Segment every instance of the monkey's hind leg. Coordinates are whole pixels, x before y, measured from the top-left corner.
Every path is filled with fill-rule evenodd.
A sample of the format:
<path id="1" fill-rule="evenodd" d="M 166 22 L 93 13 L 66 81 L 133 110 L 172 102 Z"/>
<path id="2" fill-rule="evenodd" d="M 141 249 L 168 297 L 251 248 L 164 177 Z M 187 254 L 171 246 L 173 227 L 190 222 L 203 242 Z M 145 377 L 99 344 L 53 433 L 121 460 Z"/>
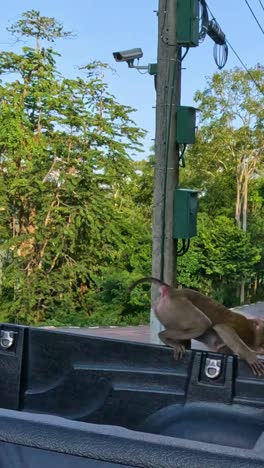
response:
<path id="1" fill-rule="evenodd" d="M 235 353 L 239 355 L 239 357 L 247 362 L 256 376 L 264 376 L 264 362 L 258 360 L 255 352 L 249 348 L 239 336 L 233 328 L 231 324 L 218 324 L 213 327 L 225 344 Z"/>
<path id="2" fill-rule="evenodd" d="M 175 335 L 173 339 L 183 340 L 187 340 L 194 339 L 202 335 L 208 331 L 212 326 L 212 322 L 203 311 L 194 305 L 190 299 L 180 295 L 173 298 L 171 302 L 170 309 L 170 324 L 167 329 L 173 330 Z M 176 333 L 178 336 L 176 339 Z"/>

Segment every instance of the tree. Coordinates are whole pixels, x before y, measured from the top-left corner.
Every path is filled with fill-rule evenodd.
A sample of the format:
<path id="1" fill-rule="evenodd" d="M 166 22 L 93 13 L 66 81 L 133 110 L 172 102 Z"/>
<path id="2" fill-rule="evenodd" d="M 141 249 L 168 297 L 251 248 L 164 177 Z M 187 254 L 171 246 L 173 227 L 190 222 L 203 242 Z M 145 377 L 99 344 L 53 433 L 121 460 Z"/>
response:
<path id="1" fill-rule="evenodd" d="M 219 207 L 223 201 L 223 210 L 229 210 L 233 206 L 233 213 L 238 227 L 247 232 L 249 182 L 261 173 L 263 167 L 264 145 L 263 132 L 264 106 L 264 95 L 261 91 L 263 87 L 264 75 L 263 69 L 259 68 L 250 70 L 251 76 L 237 68 L 233 70 L 217 73 L 208 81 L 207 88 L 202 92 L 196 92 L 196 100 L 201 111 L 201 117 L 200 121 L 201 127 L 197 143 L 189 155 L 189 164 L 196 163 L 202 189 L 208 196 L 210 205 L 214 199 L 216 207 L 219 211 Z M 241 284 L 240 301 L 244 303 L 245 295 L 245 282 L 243 278 Z M 215 197 L 212 197 L 214 188 L 216 188 Z M 251 77 L 252 75 L 258 87 L 253 82 Z M 226 203 L 228 197 L 230 201 Z"/>
<path id="2" fill-rule="evenodd" d="M 92 293 L 100 287 L 100 278 L 107 268 L 117 266 L 121 257 L 124 265 L 128 239 L 134 238 L 133 250 L 147 235 L 147 227 L 143 216 L 132 202 L 128 192 L 132 179 L 136 177 L 134 163 L 129 154 L 140 149 L 140 139 L 145 133 L 136 127 L 131 117 L 132 109 L 117 102 L 102 79 L 102 72 L 107 66 L 96 62 L 84 67 L 75 79 L 69 79 L 59 74 L 56 65 L 57 54 L 51 47 L 43 48 L 41 41 L 53 42 L 56 38 L 69 36 L 53 18 L 42 17 L 39 12 L 31 11 L 23 14 L 21 19 L 10 30 L 23 36 L 36 38 L 36 48 L 23 47 L 21 53 L 4 52 L 0 53 L 0 72 L 3 79 L 6 74 L 14 73 L 14 80 L 2 80 L 0 86 L 0 202 L 3 215 L 0 221 L 3 261 L 2 270 L 1 309 L 2 319 L 27 323 L 39 323 L 49 320 L 56 320 L 61 323 L 70 323 L 78 318 L 80 324 L 89 321 L 93 310 Z M 130 261 L 132 271 L 137 261 Z M 128 218 L 135 220 L 130 228 Z M 136 238 L 136 232 L 142 233 L 141 238 Z"/>
<path id="3" fill-rule="evenodd" d="M 232 306 L 236 301 L 234 294 L 237 286 L 244 276 L 250 278 L 255 266 L 260 261 L 260 249 L 251 244 L 249 235 L 235 225 L 235 221 L 222 215 L 213 218 L 204 213 L 199 215 L 198 232 L 198 236 L 192 240 L 190 251 L 184 256 L 179 258 L 179 282 L 186 287 L 194 287 L 214 297 L 219 301 L 224 303 L 228 306 Z"/>
<path id="4" fill-rule="evenodd" d="M 38 52 L 40 49 L 40 40 L 43 39 L 49 42 L 54 42 L 58 38 L 63 38 L 72 37 L 72 32 L 68 32 L 64 30 L 63 25 L 54 18 L 43 16 L 40 15 L 40 12 L 32 9 L 32 10 L 22 13 L 21 18 L 9 28 L 7 28 L 8 31 L 19 38 L 22 37 L 27 37 L 31 38 L 34 37 L 36 41 L 36 51 Z"/>

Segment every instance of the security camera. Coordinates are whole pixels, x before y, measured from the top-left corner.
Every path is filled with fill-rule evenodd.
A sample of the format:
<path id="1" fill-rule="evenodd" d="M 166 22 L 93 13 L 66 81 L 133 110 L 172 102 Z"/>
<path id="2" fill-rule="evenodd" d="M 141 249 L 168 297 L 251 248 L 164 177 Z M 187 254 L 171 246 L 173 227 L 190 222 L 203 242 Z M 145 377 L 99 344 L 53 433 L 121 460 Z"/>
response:
<path id="1" fill-rule="evenodd" d="M 115 52 L 113 53 L 114 59 L 118 62 L 127 62 L 129 67 L 133 67 L 133 63 L 135 59 L 139 59 L 139 58 L 143 57 L 143 53 L 141 48 L 133 48 L 135 49 L 131 49 L 122 51 Z"/>

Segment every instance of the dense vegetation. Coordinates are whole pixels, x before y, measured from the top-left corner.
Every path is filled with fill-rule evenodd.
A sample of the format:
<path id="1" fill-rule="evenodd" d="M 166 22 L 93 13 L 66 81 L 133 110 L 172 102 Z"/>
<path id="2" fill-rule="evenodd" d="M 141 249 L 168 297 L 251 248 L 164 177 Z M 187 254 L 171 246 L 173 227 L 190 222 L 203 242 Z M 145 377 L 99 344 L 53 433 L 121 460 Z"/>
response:
<path id="1" fill-rule="evenodd" d="M 57 53 L 52 46 L 55 40 L 71 35 L 59 23 L 32 10 L 23 14 L 20 20 L 9 29 L 12 34 L 27 37 L 30 43 L 19 52 L 0 52 L 0 213 L 1 261 L 0 291 L 1 297 L 0 320 L 33 324 L 62 324 L 83 325 L 129 323 L 141 323 L 149 319 L 149 297 L 147 292 L 135 291 L 129 305 L 123 311 L 124 289 L 132 280 L 151 271 L 151 224 L 154 157 L 150 156 L 148 160 L 134 161 L 133 154 L 141 150 L 142 129 L 137 128 L 130 116 L 134 110 L 117 102 L 104 81 L 105 63 L 91 63 L 81 69 L 75 79 L 64 77 L 57 68 Z M 195 96 L 201 113 L 197 143 L 186 155 L 186 169 L 181 170 L 181 185 L 201 189 L 199 223 L 199 235 L 192 241 L 190 251 L 179 260 L 179 280 L 183 285 L 200 289 L 230 306 L 245 300 L 263 299 L 264 227 L 263 125 L 264 119 L 263 95 L 244 71 L 237 69 L 213 75 L 208 84 L 208 88 Z M 259 85 L 263 89 L 263 69 L 250 70 Z"/>

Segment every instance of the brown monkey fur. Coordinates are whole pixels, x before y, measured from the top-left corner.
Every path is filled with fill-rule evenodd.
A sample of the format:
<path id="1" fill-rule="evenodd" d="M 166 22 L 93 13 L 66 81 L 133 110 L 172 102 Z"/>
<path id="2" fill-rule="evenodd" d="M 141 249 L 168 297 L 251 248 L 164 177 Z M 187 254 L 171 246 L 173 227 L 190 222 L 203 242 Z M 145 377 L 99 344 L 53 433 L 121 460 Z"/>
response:
<path id="1" fill-rule="evenodd" d="M 203 343 L 212 351 L 231 352 L 239 355 L 239 357 L 247 362 L 251 368 L 254 374 L 259 376 L 264 375 L 264 362 L 257 359 L 256 351 L 260 350 L 264 344 L 264 321 L 260 319 L 249 319 L 242 315 L 232 311 L 221 304 L 202 294 L 197 291 L 186 288 L 180 289 L 173 288 L 167 284 L 160 280 L 152 277 L 145 277 L 136 281 L 129 287 L 129 293 L 139 284 L 145 282 L 155 283 L 161 286 L 161 295 L 154 307 L 154 312 L 159 320 L 166 329 L 159 333 L 159 337 L 165 344 L 173 347 L 175 360 L 181 358 L 185 350 L 184 340 L 195 339 Z"/>

